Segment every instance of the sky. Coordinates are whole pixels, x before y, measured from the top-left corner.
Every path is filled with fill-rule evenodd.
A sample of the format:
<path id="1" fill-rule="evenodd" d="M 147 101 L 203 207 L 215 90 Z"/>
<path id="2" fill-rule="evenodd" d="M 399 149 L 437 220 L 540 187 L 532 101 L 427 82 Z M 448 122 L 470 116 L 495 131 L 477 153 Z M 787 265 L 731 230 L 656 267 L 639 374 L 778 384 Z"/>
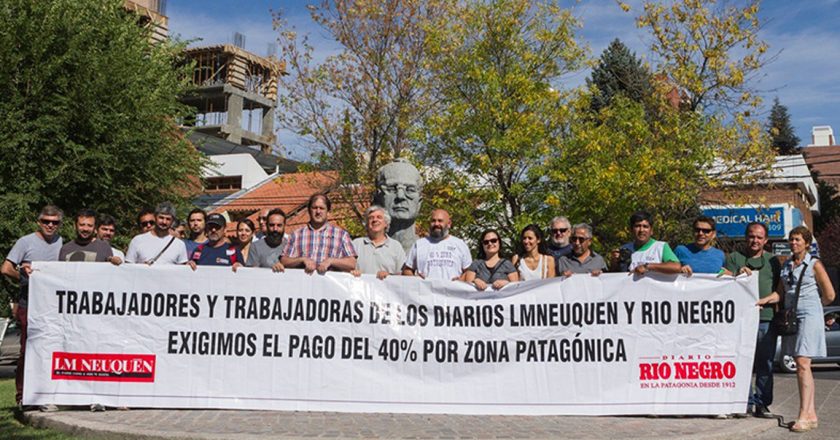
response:
<path id="1" fill-rule="evenodd" d="M 758 117 L 765 121 L 775 96 L 788 108 L 795 131 L 803 146 L 811 143 L 811 128 L 817 125 L 832 125 L 836 139 L 840 134 L 840 0 L 810 0 L 804 1 L 764 0 L 760 14 L 765 23 L 759 36 L 770 45 L 770 53 L 777 53 L 776 61 L 765 67 L 756 86 L 765 100 Z M 321 0 L 167 0 L 166 14 L 169 18 L 170 35 L 193 41 L 191 47 L 232 42 L 235 31 L 246 36 L 245 49 L 264 57 L 275 40 L 271 11 L 281 11 L 288 22 L 301 33 L 308 33 L 316 49 L 316 57 L 332 53 L 338 48 L 311 20 L 306 6 Z M 641 0 L 630 0 L 631 11 L 625 14 L 613 0 L 580 0 L 563 2 L 571 6 L 583 24 L 580 34 L 584 42 L 589 45 L 591 57 L 598 57 L 613 38 L 619 38 L 643 60 L 656 64 L 647 48 L 650 36 L 644 31 L 636 28 L 634 18 L 641 10 Z M 308 160 L 311 154 L 293 134 L 278 130 L 278 140 L 285 148 L 290 157 L 297 160 Z M 562 78 L 567 88 L 583 84 L 590 72 L 581 71 Z"/>

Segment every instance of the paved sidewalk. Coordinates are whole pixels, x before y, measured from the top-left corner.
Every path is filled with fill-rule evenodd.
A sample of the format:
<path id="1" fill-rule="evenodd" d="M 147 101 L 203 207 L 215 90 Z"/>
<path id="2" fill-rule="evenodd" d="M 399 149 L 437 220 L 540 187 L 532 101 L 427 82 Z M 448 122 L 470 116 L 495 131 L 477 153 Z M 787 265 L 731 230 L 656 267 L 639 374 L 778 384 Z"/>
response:
<path id="1" fill-rule="evenodd" d="M 699 417 L 678 418 L 674 417 L 564 417 L 462 416 L 301 412 L 206 410 L 112 410 L 96 414 L 85 410 L 67 410 L 54 413 L 27 412 L 24 416 L 31 425 L 51 428 L 92 438 L 145 439 L 292 439 L 315 438 L 358 439 L 510 439 L 515 438 L 538 439 L 616 439 L 728 439 L 732 438 L 789 439 L 835 438 L 840 429 L 840 380 L 818 380 L 816 401 L 821 424 L 818 430 L 802 435 L 793 434 L 779 426 L 778 421 L 752 418 L 721 420 Z M 777 375 L 775 390 L 777 397 L 772 409 L 790 421 L 798 411 L 798 394 L 795 375 Z"/>

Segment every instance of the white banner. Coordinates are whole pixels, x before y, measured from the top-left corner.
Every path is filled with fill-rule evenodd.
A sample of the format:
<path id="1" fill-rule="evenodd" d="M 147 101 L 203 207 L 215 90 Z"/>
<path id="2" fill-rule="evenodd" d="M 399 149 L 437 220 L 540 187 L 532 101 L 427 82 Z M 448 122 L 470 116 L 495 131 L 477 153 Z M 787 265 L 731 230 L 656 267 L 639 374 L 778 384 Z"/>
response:
<path id="1" fill-rule="evenodd" d="M 464 283 L 424 281 L 418 278 L 394 276 L 383 280 L 340 273 L 307 275 L 298 269 L 276 274 L 268 270 L 206 267 L 122 265 L 79 263 L 35 263 L 30 285 L 29 334 L 26 357 L 24 404 L 101 404 L 112 406 L 482 414 L 719 414 L 745 411 L 758 322 L 756 277 L 716 278 L 711 276 L 635 277 L 626 274 L 576 275 L 566 279 L 514 283 L 497 292 L 479 292 Z"/>

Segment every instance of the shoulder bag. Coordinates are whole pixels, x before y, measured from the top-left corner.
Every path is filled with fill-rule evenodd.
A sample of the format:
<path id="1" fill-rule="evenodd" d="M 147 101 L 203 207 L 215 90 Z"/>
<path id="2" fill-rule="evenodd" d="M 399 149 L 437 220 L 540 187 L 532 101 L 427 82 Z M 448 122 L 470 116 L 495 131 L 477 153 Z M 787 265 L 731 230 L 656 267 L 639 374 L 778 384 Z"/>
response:
<path id="1" fill-rule="evenodd" d="M 803 262 L 803 267 L 796 285 L 795 294 L 793 301 L 792 307 L 789 308 L 783 307 L 775 313 L 770 326 L 775 330 L 778 335 L 785 336 L 790 336 L 798 334 L 798 321 L 796 316 L 801 286 L 805 271 L 807 268 L 807 264 Z"/>

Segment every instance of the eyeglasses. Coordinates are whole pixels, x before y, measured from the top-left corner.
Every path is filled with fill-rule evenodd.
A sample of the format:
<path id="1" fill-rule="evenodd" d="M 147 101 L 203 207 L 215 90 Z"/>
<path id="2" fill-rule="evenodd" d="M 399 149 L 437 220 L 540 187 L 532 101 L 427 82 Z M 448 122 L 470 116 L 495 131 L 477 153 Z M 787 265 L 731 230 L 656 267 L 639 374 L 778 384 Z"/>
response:
<path id="1" fill-rule="evenodd" d="M 155 224 L 155 222 L 154 220 L 150 220 L 148 221 L 144 221 L 140 222 L 140 226 L 143 227 L 151 226 L 151 225 Z"/>
<path id="2" fill-rule="evenodd" d="M 497 238 L 490 238 L 492 239 L 487 239 L 482 241 L 483 245 L 487 246 L 485 245 L 495 244 L 499 242 L 499 239 Z"/>
<path id="3" fill-rule="evenodd" d="M 565 233 L 570 229 L 566 228 L 552 228 L 551 231 L 553 234 L 564 233 Z"/>
<path id="4" fill-rule="evenodd" d="M 570 242 L 581 242 L 581 243 L 586 241 L 590 239 L 587 237 L 582 237 L 572 236 L 574 237 L 570 237 Z"/>
<path id="5" fill-rule="evenodd" d="M 705 228 L 695 227 L 694 229 L 695 233 L 699 233 L 702 232 L 702 233 L 707 235 L 713 232 L 715 230 L 711 228 Z"/>
<path id="6" fill-rule="evenodd" d="M 39 219 L 40 223 L 44 225 L 53 225 L 55 226 L 60 225 L 61 221 L 62 220 L 55 220 Z"/>
<path id="7" fill-rule="evenodd" d="M 380 185 L 379 188 L 381 192 L 392 194 L 397 194 L 401 188 L 406 196 L 413 196 L 417 195 L 419 191 L 418 187 L 414 185 L 396 184 L 392 184 L 390 185 Z"/>

